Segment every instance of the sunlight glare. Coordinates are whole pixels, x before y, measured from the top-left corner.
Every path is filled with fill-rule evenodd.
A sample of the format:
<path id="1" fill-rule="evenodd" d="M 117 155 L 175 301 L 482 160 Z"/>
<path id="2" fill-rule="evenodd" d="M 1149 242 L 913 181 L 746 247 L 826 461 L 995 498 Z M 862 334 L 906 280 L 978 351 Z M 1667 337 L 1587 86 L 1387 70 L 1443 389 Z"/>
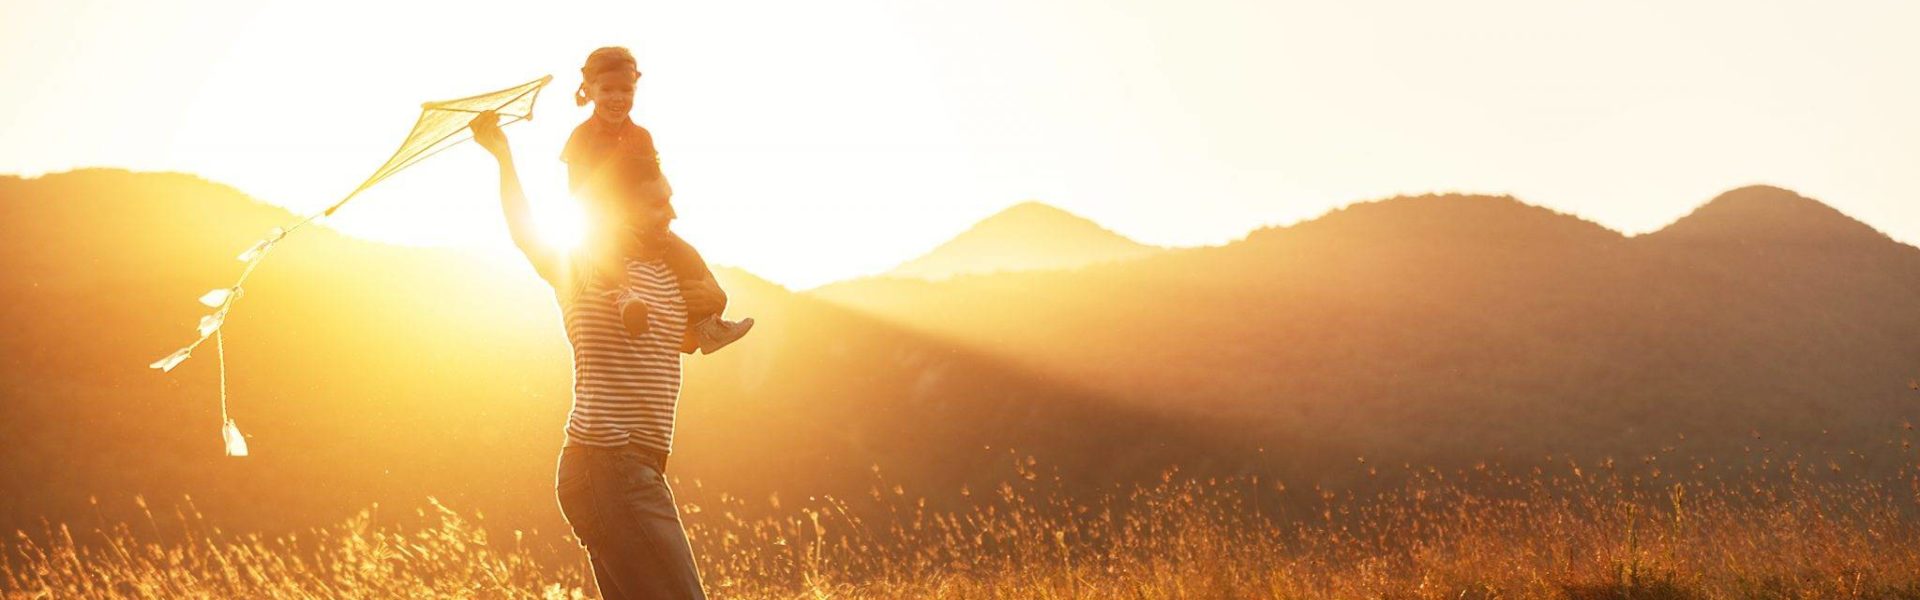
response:
<path id="1" fill-rule="evenodd" d="M 570 199 L 561 201 L 538 201 L 529 199 L 535 226 L 541 242 L 556 250 L 572 250 L 581 244 L 586 234 L 587 226 L 586 216 L 579 203 Z"/>

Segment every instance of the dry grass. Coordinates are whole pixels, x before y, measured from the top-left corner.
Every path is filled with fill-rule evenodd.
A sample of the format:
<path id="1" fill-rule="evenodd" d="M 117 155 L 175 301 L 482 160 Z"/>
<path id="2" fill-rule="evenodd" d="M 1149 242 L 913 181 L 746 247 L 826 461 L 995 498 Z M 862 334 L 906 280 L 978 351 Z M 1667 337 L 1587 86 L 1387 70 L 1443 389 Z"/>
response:
<path id="1" fill-rule="evenodd" d="M 879 476 L 869 497 L 798 502 L 771 498 L 749 501 L 684 485 L 679 499 L 713 596 L 720 598 L 1579 598 L 1920 598 L 1920 485 L 1908 470 L 1876 482 L 1808 471 L 1799 462 L 1767 462 L 1761 470 L 1678 482 L 1645 464 L 1633 472 L 1552 458 L 1516 474 L 1489 466 L 1449 471 L 1398 466 L 1374 476 L 1399 482 L 1374 495 L 1296 488 L 1255 478 L 1200 479 L 1169 472 L 1160 482 L 1070 499 L 1056 480 L 1023 463 L 995 490 L 964 490 L 960 510 L 938 510 Z M 543 560 L 519 531 L 501 540 L 478 521 L 434 502 L 409 525 L 379 525 L 375 509 L 337 526 L 276 538 L 228 534 L 205 524 L 189 503 L 168 519 L 81 527 L 49 526 L 36 534 L 18 533 L 0 546 L 6 597 L 577 597 L 591 593 L 586 575 L 573 560 Z"/>

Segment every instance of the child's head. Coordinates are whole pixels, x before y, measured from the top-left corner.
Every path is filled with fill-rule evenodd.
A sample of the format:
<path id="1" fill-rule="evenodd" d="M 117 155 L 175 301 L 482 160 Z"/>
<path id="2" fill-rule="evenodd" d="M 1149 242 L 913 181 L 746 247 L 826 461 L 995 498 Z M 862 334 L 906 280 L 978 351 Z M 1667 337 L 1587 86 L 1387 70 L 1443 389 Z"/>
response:
<path id="1" fill-rule="evenodd" d="M 635 87 L 640 76 L 635 59 L 625 47 L 612 46 L 597 49 L 590 54 L 581 70 L 582 82 L 575 95 L 577 105 L 583 106 L 589 102 L 595 103 L 595 116 L 611 122 L 623 121 L 632 106 Z"/>

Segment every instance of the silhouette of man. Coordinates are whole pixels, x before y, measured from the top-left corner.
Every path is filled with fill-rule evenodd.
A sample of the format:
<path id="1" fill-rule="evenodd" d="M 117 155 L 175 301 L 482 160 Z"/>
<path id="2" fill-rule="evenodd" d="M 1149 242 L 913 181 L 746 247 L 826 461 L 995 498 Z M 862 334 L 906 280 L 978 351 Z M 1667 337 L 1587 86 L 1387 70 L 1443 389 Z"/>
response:
<path id="1" fill-rule="evenodd" d="M 674 218 L 669 206 L 624 180 L 645 177 L 647 165 L 637 158 L 610 166 L 610 190 L 631 190 L 630 195 L 600 194 L 589 208 L 590 231 L 584 247 L 569 254 L 540 245 L 506 139 L 494 113 L 487 112 L 471 121 L 476 141 L 494 155 L 499 165 L 502 203 L 512 238 L 540 275 L 554 287 L 573 354 L 575 391 L 556 473 L 556 493 L 562 513 L 588 553 L 593 574 L 603 597 L 610 599 L 704 599 L 699 574 L 664 472 L 670 448 L 681 376 L 680 349 L 691 314 L 715 314 L 726 298 L 713 280 L 685 281 L 675 276 L 665 259 L 671 240 L 667 225 Z"/>

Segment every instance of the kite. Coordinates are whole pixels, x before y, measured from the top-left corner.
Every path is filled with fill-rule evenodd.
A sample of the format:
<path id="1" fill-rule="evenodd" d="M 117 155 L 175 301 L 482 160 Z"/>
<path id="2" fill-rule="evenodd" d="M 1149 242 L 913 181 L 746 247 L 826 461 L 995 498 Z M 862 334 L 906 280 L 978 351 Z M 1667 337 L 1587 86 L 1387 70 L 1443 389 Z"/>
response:
<path id="1" fill-rule="evenodd" d="M 246 440 L 227 411 L 228 400 L 222 328 L 235 303 L 243 294 L 243 284 L 273 248 L 290 233 L 321 217 L 330 216 L 357 195 L 398 172 L 472 137 L 468 125 L 474 116 L 492 110 L 501 116 L 500 126 L 532 118 L 534 105 L 539 93 L 553 78 L 548 75 L 535 80 L 501 90 L 456 99 L 423 103 L 421 114 L 400 146 L 375 172 L 343 198 L 325 209 L 284 227 L 276 227 L 236 258 L 246 265 L 232 286 L 214 289 L 200 296 L 198 302 L 214 311 L 202 317 L 197 326 L 198 337 L 192 342 L 149 364 L 150 368 L 169 372 L 189 358 L 196 349 L 211 338 L 214 342 L 219 370 L 222 437 L 228 456 L 247 456 Z"/>

